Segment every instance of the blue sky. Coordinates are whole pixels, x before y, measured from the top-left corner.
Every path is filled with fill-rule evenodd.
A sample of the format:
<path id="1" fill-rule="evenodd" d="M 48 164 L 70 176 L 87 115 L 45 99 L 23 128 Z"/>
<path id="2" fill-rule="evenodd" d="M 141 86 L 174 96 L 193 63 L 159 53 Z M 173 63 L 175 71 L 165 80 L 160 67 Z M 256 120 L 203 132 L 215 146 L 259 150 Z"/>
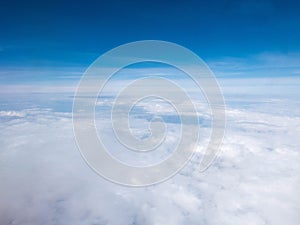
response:
<path id="1" fill-rule="evenodd" d="M 126 224 L 211 225 L 230 225 L 234 224 L 253 225 L 299 225 L 300 155 L 299 129 L 300 123 L 300 1 L 282 0 L 255 0 L 155 1 L 87 1 L 68 1 L 48 0 L 30 1 L 2 0 L 0 6 L 0 224 L 59 224 L 63 225 L 102 224 L 122 225 Z M 100 177 L 86 164 L 75 143 L 72 108 L 74 96 L 79 79 L 90 64 L 103 53 L 124 43 L 147 39 L 154 39 L 174 42 L 189 48 L 205 60 L 217 77 L 226 102 L 226 130 L 220 153 L 209 169 L 203 173 L 198 168 L 211 134 L 211 126 L 215 118 L 204 93 L 200 92 L 191 79 L 179 79 L 175 82 L 190 95 L 196 106 L 200 123 L 200 139 L 195 156 L 176 176 L 158 185 L 142 188 L 130 188 L 112 183 Z M 157 151 L 142 152 L 143 157 L 136 157 L 136 152 L 123 151 L 118 138 L 112 131 L 112 109 L 115 103 L 115 98 L 131 80 L 115 80 L 108 83 L 97 100 L 95 118 L 96 128 L 104 143 L 112 146 L 112 155 L 125 163 L 139 165 L 159 162 L 173 152 L 174 146 L 182 139 L 181 124 L 177 123 L 178 112 L 160 99 L 137 101 L 129 114 L 131 134 L 137 137 L 146 137 L 152 132 L 149 120 L 158 116 L 164 120 L 167 129 L 165 141 Z M 130 78 L 137 78 L 140 72 L 162 70 L 167 69 L 153 63 L 133 66 L 119 72 L 124 78 L 129 70 Z M 194 137 L 193 127 L 199 124 L 191 124 L 187 133 Z M 178 78 L 173 73 L 169 73 L 171 80 Z M 184 117 L 192 117 L 193 113 L 187 112 Z M 124 105 L 132 100 L 124 98 Z"/>
<path id="2" fill-rule="evenodd" d="M 0 6 L 0 57 L 1 83 L 10 83 L 43 80 L 56 80 L 61 79 L 62 75 L 71 77 L 78 76 L 100 55 L 106 51 L 117 46 L 128 42 L 147 39 L 156 39 L 174 42 L 189 48 L 203 58 L 218 76 L 298 76 L 300 72 L 300 2 L 288 0 L 284 1 L 275 0 L 257 1 L 214 1 L 65 1 L 1 1 Z"/>

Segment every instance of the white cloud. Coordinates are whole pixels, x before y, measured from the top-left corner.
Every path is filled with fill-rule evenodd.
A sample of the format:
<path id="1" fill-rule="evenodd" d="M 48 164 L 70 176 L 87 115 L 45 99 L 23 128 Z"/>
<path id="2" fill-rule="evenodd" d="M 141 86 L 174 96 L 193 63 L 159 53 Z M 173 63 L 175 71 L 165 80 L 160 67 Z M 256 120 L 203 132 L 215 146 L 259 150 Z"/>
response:
<path id="1" fill-rule="evenodd" d="M 259 54 L 251 55 L 242 58 L 236 57 L 226 57 L 219 59 L 210 60 L 207 62 L 210 67 L 214 72 L 214 73 L 220 77 L 274 77 L 295 76 L 294 71 L 298 71 L 300 68 L 300 53 L 298 52 L 278 53 L 280 52 L 264 52 Z"/>
<path id="2" fill-rule="evenodd" d="M 0 111 L 0 117 L 23 117 L 27 115 L 22 111 Z"/>
<path id="3" fill-rule="evenodd" d="M 191 225 L 248 224 L 297 225 L 300 220 L 300 199 L 297 194 L 300 187 L 300 145 L 299 141 L 300 127 L 299 103 L 297 98 L 288 99 L 284 96 L 273 98 L 261 94 L 259 99 L 253 92 L 246 96 L 226 97 L 228 117 L 226 135 L 221 154 L 209 169 L 202 174 L 197 170 L 201 156 L 201 150 L 182 171 L 171 179 L 161 184 L 142 188 L 129 188 L 111 183 L 98 176 L 89 168 L 81 157 L 74 140 L 70 113 L 38 108 L 18 110 L 1 110 L 0 161 L 0 224 L 63 224 L 111 224 L 115 225 L 132 224 L 141 224 L 145 225 L 160 224 L 176 225 L 187 224 Z M 166 111 L 163 105 L 159 107 L 147 107 L 142 108 L 150 113 L 157 110 Z M 203 135 L 203 143 L 207 142 L 208 137 Z"/>

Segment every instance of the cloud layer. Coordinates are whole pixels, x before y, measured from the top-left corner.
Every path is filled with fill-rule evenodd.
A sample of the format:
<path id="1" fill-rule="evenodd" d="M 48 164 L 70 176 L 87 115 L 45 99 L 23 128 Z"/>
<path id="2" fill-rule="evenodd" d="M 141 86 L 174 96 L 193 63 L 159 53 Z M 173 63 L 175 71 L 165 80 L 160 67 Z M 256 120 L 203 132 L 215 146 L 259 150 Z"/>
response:
<path id="1" fill-rule="evenodd" d="M 187 166 L 176 175 L 164 183 L 142 188 L 129 188 L 111 183 L 95 174 L 82 159 L 74 141 L 71 113 L 55 109 L 39 107 L 15 110 L 1 110 L 0 115 L 1 121 L 0 182 L 0 224 L 62 224 L 111 224 L 116 225 L 141 224 L 145 225 L 162 224 L 175 225 L 188 224 L 193 225 L 206 224 L 217 225 L 221 224 L 296 225 L 300 220 L 300 199 L 298 193 L 300 186 L 299 142 L 300 122 L 299 101 L 295 99 L 277 98 L 258 98 L 254 95 L 241 98 L 235 96 L 227 99 L 227 129 L 222 150 L 218 158 L 208 170 L 203 173 L 197 171 L 203 149 L 209 135 L 209 123 L 205 124 L 210 118 L 200 112 L 206 108 L 199 102 L 199 115 L 204 117 L 202 143 L 199 143 L 199 151 Z M 141 104 L 139 110 L 151 114 L 158 106 L 153 108 L 146 104 Z M 165 106 L 161 104 L 159 108 L 163 114 L 167 115 Z M 147 123 L 147 118 L 137 117 L 142 123 Z M 171 127 L 177 125 L 171 120 L 166 120 Z M 156 159 L 162 155 L 155 155 Z"/>

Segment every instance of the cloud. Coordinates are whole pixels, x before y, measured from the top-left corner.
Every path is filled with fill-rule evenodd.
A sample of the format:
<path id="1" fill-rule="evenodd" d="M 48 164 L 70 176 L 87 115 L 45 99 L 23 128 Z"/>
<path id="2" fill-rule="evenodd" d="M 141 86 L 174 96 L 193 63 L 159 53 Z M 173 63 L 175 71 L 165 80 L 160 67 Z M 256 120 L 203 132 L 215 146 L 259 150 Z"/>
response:
<path id="1" fill-rule="evenodd" d="M 180 225 L 185 224 L 197 225 L 201 224 L 216 225 L 222 224 L 295 225 L 299 222 L 300 199 L 297 194 L 300 187 L 299 142 L 300 113 L 298 99 L 283 95 L 274 97 L 262 95 L 258 96 L 250 91 L 249 95 L 227 97 L 227 129 L 221 154 L 207 171 L 200 173 L 198 169 L 203 147 L 209 136 L 203 136 L 199 146 L 200 150 L 186 167 L 175 176 L 164 183 L 142 188 L 129 188 L 111 183 L 95 174 L 85 163 L 76 147 L 73 134 L 71 113 L 67 111 L 62 112 L 55 108 L 46 109 L 41 107 L 13 110 L 13 102 L 9 110 L 1 110 L 0 161 L 0 224 L 62 224 L 112 224 L 116 225 L 131 224 L 141 224 L 145 225 L 160 224 Z M 154 107 L 141 103 L 138 113 L 153 113 L 159 111 L 164 115 L 168 107 L 156 100 Z M 142 131 L 146 130 L 141 125 L 149 123 L 145 117 L 139 117 L 140 124 L 132 124 Z M 209 120 L 206 109 L 203 105 L 199 110 L 199 116 L 204 115 L 205 120 Z M 41 104 L 45 104 L 53 95 L 49 93 Z M 107 142 L 114 142 L 112 135 L 107 135 Z M 110 106 L 111 99 L 107 98 L 105 103 Z M 176 139 L 176 133 L 171 133 L 172 137 Z M 107 131 L 105 126 L 98 128 Z M 204 127 L 203 133 L 208 134 Z M 204 102 L 198 102 L 200 107 Z M 121 159 L 129 160 L 125 156 Z M 156 155 L 157 159 L 162 155 Z"/>
<path id="2" fill-rule="evenodd" d="M 0 111 L 0 117 L 23 117 L 27 115 L 23 112 L 21 111 L 20 111 Z"/>
<path id="3" fill-rule="evenodd" d="M 220 59 L 214 60 L 209 60 L 207 63 L 216 74 L 221 77 L 280 77 L 293 76 L 295 75 L 294 71 L 300 69 L 300 53 L 296 52 L 286 53 L 262 52 L 262 53 L 241 58 L 237 57 L 225 57 Z"/>

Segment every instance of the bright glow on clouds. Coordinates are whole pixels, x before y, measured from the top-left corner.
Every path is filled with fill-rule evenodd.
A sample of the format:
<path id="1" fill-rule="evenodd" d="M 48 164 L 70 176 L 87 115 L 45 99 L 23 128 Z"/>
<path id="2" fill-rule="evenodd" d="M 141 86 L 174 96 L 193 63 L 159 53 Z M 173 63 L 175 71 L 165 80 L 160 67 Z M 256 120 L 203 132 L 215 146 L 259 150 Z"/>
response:
<path id="1" fill-rule="evenodd" d="M 94 173 L 85 163 L 76 147 L 73 134 L 70 111 L 63 111 L 54 104 L 52 108 L 39 107 L 19 109 L 14 109 L 14 102 L 8 107 L 6 102 L 1 101 L 1 108 L 12 108 L 0 111 L 1 128 L 0 173 L 0 224 L 67 224 L 111 224 L 115 225 L 130 224 L 141 224 L 145 225 L 160 224 L 176 225 L 187 224 L 194 225 L 205 224 L 220 225 L 218 224 L 295 225 L 300 222 L 300 199 L 298 194 L 300 187 L 300 145 L 299 141 L 300 127 L 299 97 L 290 98 L 283 95 L 275 97 L 250 93 L 246 96 L 230 95 L 230 86 L 224 87 L 227 104 L 227 128 L 222 151 L 217 159 L 209 169 L 202 174 L 197 170 L 201 155 L 201 150 L 208 139 L 210 119 L 203 104 L 199 101 L 199 118 L 202 119 L 203 131 L 202 142 L 199 146 L 199 151 L 188 165 L 171 179 L 163 183 L 143 188 L 128 188 L 108 182 Z M 167 118 L 171 113 L 165 114 L 167 106 L 157 101 L 154 105 L 140 104 L 137 112 L 151 113 L 159 109 L 169 125 L 175 129 L 176 121 Z M 137 119 L 142 124 L 147 124 L 147 118 L 138 115 L 131 120 L 137 132 L 145 127 L 136 126 Z M 98 102 L 99 107 L 110 106 L 109 97 Z M 48 96 L 44 96 L 44 103 L 54 97 Z M 163 152 L 155 156 L 156 159 L 169 152 Z M 105 125 L 98 128 L 105 132 Z M 106 135 L 106 141 L 110 141 L 110 135 Z M 119 155 L 123 159 L 129 159 Z"/>

